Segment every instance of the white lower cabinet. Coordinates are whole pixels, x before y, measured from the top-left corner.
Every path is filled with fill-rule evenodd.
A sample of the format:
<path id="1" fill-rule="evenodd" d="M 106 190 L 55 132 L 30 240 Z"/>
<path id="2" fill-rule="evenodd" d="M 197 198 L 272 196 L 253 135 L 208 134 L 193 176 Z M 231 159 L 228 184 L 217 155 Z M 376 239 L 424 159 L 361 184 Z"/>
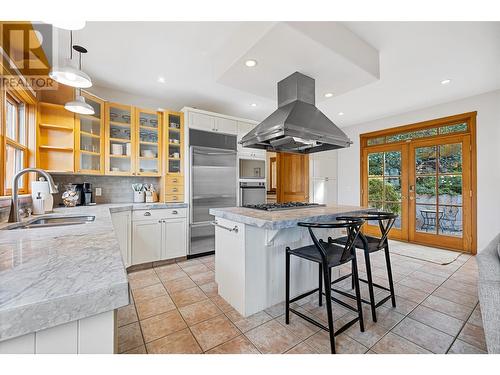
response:
<path id="1" fill-rule="evenodd" d="M 111 216 L 115 234 L 118 240 L 122 256 L 123 262 L 126 268 L 132 264 L 131 253 L 132 240 L 131 219 L 131 212 L 129 211 L 120 212 L 112 213 Z"/>
<path id="2" fill-rule="evenodd" d="M 0 342 L 0 354 L 111 354 L 116 353 L 116 344 L 115 334 L 116 316 L 115 309 L 92 316 L 63 324 Z"/>
<path id="3" fill-rule="evenodd" d="M 138 264 L 156 261 L 161 259 L 162 251 L 162 224 L 160 220 L 154 220 L 135 221 L 133 222 L 132 245 L 132 264 Z"/>
<path id="4" fill-rule="evenodd" d="M 162 255 L 162 259 L 170 259 L 185 256 L 187 251 L 186 240 L 187 223 L 185 218 L 178 219 L 165 219 L 163 223 L 163 234 Z"/>

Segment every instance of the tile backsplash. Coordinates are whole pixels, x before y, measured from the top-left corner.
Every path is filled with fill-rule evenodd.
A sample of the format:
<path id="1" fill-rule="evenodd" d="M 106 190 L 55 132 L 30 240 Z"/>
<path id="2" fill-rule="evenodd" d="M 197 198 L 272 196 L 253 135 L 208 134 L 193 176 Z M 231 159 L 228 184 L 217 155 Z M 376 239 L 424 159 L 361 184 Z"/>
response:
<path id="1" fill-rule="evenodd" d="M 92 189 L 94 202 L 99 203 L 120 203 L 133 201 L 133 191 L 131 185 L 136 183 L 152 184 L 159 193 L 160 182 L 160 178 L 154 177 L 128 176 L 103 176 L 81 175 L 74 175 L 52 174 L 54 181 L 58 186 L 59 193 L 53 195 L 55 207 L 63 203 L 61 197 L 65 189 L 65 185 L 72 183 L 79 183 L 88 182 L 92 184 Z M 102 196 L 95 196 L 95 188 L 101 188 L 102 192 Z"/>

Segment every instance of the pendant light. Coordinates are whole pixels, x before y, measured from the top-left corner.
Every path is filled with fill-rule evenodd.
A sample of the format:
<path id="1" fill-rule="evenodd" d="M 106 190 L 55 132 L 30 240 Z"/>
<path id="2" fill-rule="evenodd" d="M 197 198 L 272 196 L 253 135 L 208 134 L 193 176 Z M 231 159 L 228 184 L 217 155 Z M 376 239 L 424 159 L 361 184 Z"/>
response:
<path id="1" fill-rule="evenodd" d="M 77 91 L 75 96 L 75 100 L 72 101 L 65 104 L 65 109 L 72 112 L 79 114 L 93 115 L 95 112 L 92 106 L 85 102 L 85 98 L 81 94 L 81 89 L 77 87 Z M 81 70 L 82 53 L 86 53 L 88 52 L 84 47 L 77 45 L 73 46 L 73 48 L 75 51 L 79 52 L 79 69 Z"/>
<path id="2" fill-rule="evenodd" d="M 72 50 L 73 33 L 74 32 L 70 31 L 70 59 L 64 59 L 64 63 L 60 66 L 56 66 L 52 68 L 49 74 L 49 77 L 62 84 L 77 88 L 88 88 L 92 86 L 92 82 L 89 76 L 84 72 L 77 68 L 73 66 L 72 55 L 73 55 Z"/>

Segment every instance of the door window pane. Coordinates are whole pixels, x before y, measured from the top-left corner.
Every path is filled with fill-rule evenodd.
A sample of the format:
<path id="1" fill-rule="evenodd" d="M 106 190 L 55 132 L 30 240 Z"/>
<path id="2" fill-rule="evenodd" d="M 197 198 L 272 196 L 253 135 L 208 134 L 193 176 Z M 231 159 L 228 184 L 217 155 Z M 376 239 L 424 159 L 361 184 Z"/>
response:
<path id="1" fill-rule="evenodd" d="M 462 237 L 463 230 L 462 225 L 463 220 L 462 215 L 462 207 L 454 206 L 440 206 L 440 210 L 442 210 L 443 214 L 439 220 L 439 227 L 438 229 L 440 234 L 458 237 Z"/>
<path id="2" fill-rule="evenodd" d="M 439 128 L 439 133 L 442 134 L 448 134 L 458 132 L 462 132 L 467 130 L 467 125 L 466 123 L 462 123 L 460 124 L 444 126 Z"/>
<path id="3" fill-rule="evenodd" d="M 384 200 L 386 201 L 393 202 L 397 202 L 401 200 L 401 182 L 399 177 L 391 177 L 389 178 L 384 178 Z"/>
<path id="4" fill-rule="evenodd" d="M 416 203 L 435 204 L 436 202 L 436 176 L 421 176 L 416 178 Z"/>
<path id="5" fill-rule="evenodd" d="M 383 174 L 383 161 L 384 153 L 372 153 L 368 155 L 368 174 L 371 176 L 382 176 Z"/>
<path id="6" fill-rule="evenodd" d="M 439 192 L 439 204 L 443 204 L 462 205 L 462 175 L 456 176 L 439 176 L 438 190 Z"/>
<path id="7" fill-rule="evenodd" d="M 443 214 L 441 210 L 437 211 L 437 205 L 416 205 L 415 220 L 416 218 L 416 232 L 422 232 L 436 234 L 437 232 L 437 222 Z"/>
<path id="8" fill-rule="evenodd" d="M 384 202 L 383 210 L 385 211 L 394 213 L 398 215 L 398 216 L 395 221 L 393 227 L 399 229 L 401 228 L 401 203 L 396 203 L 386 202 L 385 204 Z"/>
<path id="9" fill-rule="evenodd" d="M 434 174 L 436 171 L 436 146 L 430 147 L 421 147 L 415 149 L 416 165 L 416 174 Z"/>
<path id="10" fill-rule="evenodd" d="M 383 189 L 383 179 L 381 178 L 369 178 L 368 183 L 368 201 L 383 201 L 383 194 L 384 196 Z"/>
<path id="11" fill-rule="evenodd" d="M 396 176 L 401 175 L 401 152 L 397 151 L 392 151 L 390 152 L 384 152 L 385 156 L 384 173 L 387 176 Z"/>
<path id="12" fill-rule="evenodd" d="M 458 173 L 462 172 L 462 147 L 461 142 L 457 144 L 448 144 L 439 146 L 439 173 Z"/>

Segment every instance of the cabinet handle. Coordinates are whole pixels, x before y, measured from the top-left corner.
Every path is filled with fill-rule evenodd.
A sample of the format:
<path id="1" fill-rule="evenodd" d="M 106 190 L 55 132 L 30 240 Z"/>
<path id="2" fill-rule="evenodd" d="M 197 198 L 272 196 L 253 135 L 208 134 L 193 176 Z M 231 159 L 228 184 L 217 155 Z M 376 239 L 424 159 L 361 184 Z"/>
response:
<path id="1" fill-rule="evenodd" d="M 171 180 L 175 183 L 177 182 L 177 179 L 175 179 Z"/>
<path id="2" fill-rule="evenodd" d="M 211 225 L 216 226 L 220 228 L 224 229 L 230 232 L 233 232 L 238 233 L 239 229 L 236 225 L 232 228 L 221 225 L 215 221 L 211 222 Z"/>
<path id="3" fill-rule="evenodd" d="M 179 190 L 177 188 L 173 188 L 172 191 L 176 192 Z"/>
<path id="4" fill-rule="evenodd" d="M 173 214 L 175 215 L 179 213 L 178 212 L 177 210 L 173 210 L 172 213 Z"/>
<path id="5" fill-rule="evenodd" d="M 151 213 L 150 212 L 146 212 L 145 211 L 144 216 L 151 216 Z"/>

